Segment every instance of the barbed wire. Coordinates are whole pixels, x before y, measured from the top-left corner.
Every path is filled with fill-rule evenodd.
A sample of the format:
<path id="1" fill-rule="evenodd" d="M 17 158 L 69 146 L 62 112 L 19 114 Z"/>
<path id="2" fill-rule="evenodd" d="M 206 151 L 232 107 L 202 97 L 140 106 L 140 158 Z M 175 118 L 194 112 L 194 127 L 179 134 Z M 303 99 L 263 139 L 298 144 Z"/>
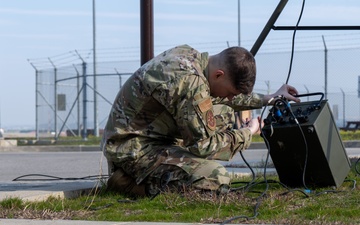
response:
<path id="1" fill-rule="evenodd" d="M 66 65 L 82 63 L 82 59 L 86 62 L 92 62 L 93 49 L 82 49 L 80 50 L 74 50 L 49 57 L 28 59 L 29 63 L 38 70 L 46 69 Z M 105 61 L 116 61 L 139 60 L 140 56 L 140 46 L 128 46 L 126 47 L 120 47 L 97 49 L 96 52 L 98 62 Z M 339 49 L 360 48 L 360 32 L 354 33 L 344 33 L 324 35 L 328 50 Z M 300 35 L 296 39 L 296 51 L 307 51 L 324 49 L 322 35 Z M 290 39 L 287 37 L 281 37 L 279 38 L 269 38 L 265 41 L 258 54 L 265 54 L 283 52 L 289 52 Z M 211 53 L 217 52 L 229 46 L 236 46 L 239 40 L 228 40 L 230 41 L 206 42 L 200 42 L 188 43 L 189 45 L 203 49 Z M 175 46 L 170 44 L 155 45 L 155 50 L 160 51 Z M 242 46 L 251 46 L 254 42 L 254 40 L 242 40 Z"/>

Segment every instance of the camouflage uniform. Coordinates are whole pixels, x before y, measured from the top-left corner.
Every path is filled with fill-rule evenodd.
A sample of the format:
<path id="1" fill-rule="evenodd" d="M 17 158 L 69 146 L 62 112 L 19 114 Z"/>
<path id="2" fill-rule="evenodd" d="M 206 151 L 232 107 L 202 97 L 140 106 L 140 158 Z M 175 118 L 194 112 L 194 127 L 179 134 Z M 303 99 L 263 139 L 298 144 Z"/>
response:
<path id="1" fill-rule="evenodd" d="M 256 94 L 235 96 L 232 101 L 211 97 L 207 78 L 208 74 L 206 70 L 209 57 L 208 53 L 201 53 L 186 45 L 182 45 L 166 51 L 149 61 L 140 68 L 128 79 L 119 92 L 112 107 L 102 140 L 101 147 L 108 161 L 110 174 L 117 167 L 121 168 L 135 179 L 137 184 L 144 182 L 151 184 L 159 184 L 165 172 L 171 172 L 168 179 L 187 185 L 202 189 L 215 190 L 224 184 L 229 184 L 230 178 L 226 169 L 220 164 L 213 160 L 230 160 L 236 152 L 248 148 L 251 142 L 251 134 L 249 129 L 233 129 L 234 119 L 234 110 L 238 111 L 258 108 L 262 108 L 262 95 Z"/>

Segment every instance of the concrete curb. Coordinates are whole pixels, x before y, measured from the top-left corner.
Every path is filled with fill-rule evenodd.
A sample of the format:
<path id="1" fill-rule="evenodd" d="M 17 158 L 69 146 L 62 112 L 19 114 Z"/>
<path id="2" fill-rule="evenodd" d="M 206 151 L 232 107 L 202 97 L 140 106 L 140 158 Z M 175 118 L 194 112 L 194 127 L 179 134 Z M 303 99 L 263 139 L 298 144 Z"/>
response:
<path id="1" fill-rule="evenodd" d="M 99 146 L 77 145 L 29 145 L 25 146 L 14 146 L 0 147 L 0 152 L 75 152 L 97 151 L 101 151 Z"/>
<path id="2" fill-rule="evenodd" d="M 0 183 L 1 190 L 0 195 L 0 200 L 3 200 L 7 198 L 19 198 L 26 201 L 44 201 L 50 197 L 65 199 L 76 198 L 90 193 L 101 187 L 94 181 L 73 181 L 69 182 L 34 182 L 4 183 Z"/>

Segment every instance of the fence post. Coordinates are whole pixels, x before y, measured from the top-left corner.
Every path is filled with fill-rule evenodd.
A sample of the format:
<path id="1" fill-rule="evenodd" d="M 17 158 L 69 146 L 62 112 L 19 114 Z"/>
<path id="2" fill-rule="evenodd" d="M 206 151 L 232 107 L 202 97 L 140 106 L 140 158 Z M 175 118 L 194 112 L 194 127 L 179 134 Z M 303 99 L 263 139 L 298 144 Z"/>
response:
<path id="1" fill-rule="evenodd" d="M 35 138 L 37 142 L 39 139 L 39 128 L 38 123 L 39 123 L 38 119 L 39 115 L 37 114 L 39 114 L 38 110 L 39 106 L 38 101 L 38 86 L 39 80 L 38 76 L 39 76 L 37 68 L 32 64 L 34 63 L 29 62 L 31 66 L 35 69 Z"/>
<path id="2" fill-rule="evenodd" d="M 345 127 L 345 105 L 346 107 L 345 100 L 345 92 L 340 88 L 341 91 L 343 96 L 343 127 Z"/>
<path id="3" fill-rule="evenodd" d="M 83 123 L 82 136 L 83 140 L 87 140 L 87 77 L 86 70 L 87 66 L 86 63 L 77 51 L 76 49 L 75 51 L 76 53 L 82 62 L 82 70 L 83 82 L 82 86 L 83 90 Z M 80 133 L 80 130 L 79 131 Z"/>
<path id="4" fill-rule="evenodd" d="M 325 63 L 324 61 L 325 66 L 324 64 L 325 69 L 324 67 L 325 79 L 325 94 L 324 98 L 327 99 L 327 94 L 328 90 L 327 92 L 328 75 L 327 71 L 328 65 L 327 66 L 328 51 L 324 37 L 325 36 L 322 36 L 324 47 L 324 52 L 325 56 L 324 57 Z"/>
<path id="5" fill-rule="evenodd" d="M 57 133 L 57 69 L 53 62 L 52 62 L 50 58 L 48 58 L 48 59 L 54 68 L 54 134 L 55 132 L 54 137 L 54 138 L 56 141 L 58 136 Z"/>
<path id="6" fill-rule="evenodd" d="M 81 131 L 80 118 L 80 100 L 78 97 L 77 104 L 77 132 L 78 130 L 77 135 L 79 137 L 81 136 L 80 131 Z M 77 92 L 79 96 L 80 88 L 80 77 L 79 72 L 76 67 L 77 66 L 73 65 L 75 70 L 76 70 L 77 78 L 76 77 L 77 83 Z"/>
<path id="7" fill-rule="evenodd" d="M 82 66 L 83 84 L 83 127 L 82 136 L 83 140 L 87 140 L 87 79 L 86 68 L 86 64 L 83 60 Z"/>
<path id="8" fill-rule="evenodd" d="M 93 93 L 94 99 L 94 134 L 97 138 L 99 135 L 98 113 L 97 96 L 97 83 L 96 58 L 96 27 L 95 8 L 95 0 L 93 0 L 93 76 L 94 74 L 93 81 L 94 89 Z"/>

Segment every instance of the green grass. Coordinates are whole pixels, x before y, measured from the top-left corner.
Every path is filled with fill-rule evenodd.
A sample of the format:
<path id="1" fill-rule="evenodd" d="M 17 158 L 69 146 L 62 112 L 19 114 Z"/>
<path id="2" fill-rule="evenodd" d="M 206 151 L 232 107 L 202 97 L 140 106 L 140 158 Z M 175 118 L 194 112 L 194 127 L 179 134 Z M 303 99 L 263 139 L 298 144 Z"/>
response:
<path id="1" fill-rule="evenodd" d="M 75 199 L 50 198 L 45 201 L 37 202 L 29 202 L 16 198 L 10 198 L 0 201 L 0 218 L 61 219 L 103 221 L 139 221 L 162 222 L 215 223 L 217 223 L 243 216 L 228 223 L 307 224 L 360 224 L 360 186 L 356 183 L 360 183 L 360 176 L 356 173 L 354 168 L 356 160 L 353 160 L 353 167 L 348 177 L 349 181 L 344 182 L 335 194 L 332 189 L 316 189 L 314 193 L 306 195 L 302 192 L 293 190 L 290 191 L 277 183 L 269 183 L 267 191 L 264 182 L 264 178 L 260 177 L 251 189 L 231 192 L 226 195 L 218 195 L 214 193 L 200 193 L 189 190 L 182 194 L 165 192 L 153 199 L 146 198 L 133 201 L 123 201 L 127 197 L 102 190 L 95 194 L 82 196 Z M 64 138 L 53 144 L 94 144 L 98 145 L 101 137 L 89 137 L 86 142 L 76 137 Z M 340 131 L 341 138 L 345 141 L 352 140 L 360 140 L 360 131 Z M 264 140 L 258 135 L 254 135 L 253 142 L 261 142 Z M 249 182 L 250 178 L 245 178 L 240 182 Z M 267 179 L 277 180 L 277 177 L 267 177 Z M 254 211 L 257 204 L 256 217 Z M 355 189 L 352 181 L 356 182 Z M 264 197 L 259 197 L 264 193 Z"/>
<path id="2" fill-rule="evenodd" d="M 87 139 L 88 140 L 84 140 L 80 137 L 59 137 L 59 139 L 55 141 L 53 138 L 43 138 L 39 140 L 41 141 L 36 141 L 35 138 L 26 139 L 22 138 L 11 138 L 17 140 L 17 142 L 18 146 L 37 145 L 95 145 L 99 146 L 101 139 L 101 137 L 97 137 L 95 136 L 89 135 Z"/>
<path id="3" fill-rule="evenodd" d="M 267 177 L 268 183 L 267 192 L 264 178 L 259 177 L 251 188 L 247 190 L 241 189 L 225 194 L 219 195 L 215 193 L 201 193 L 192 190 L 188 190 L 181 194 L 176 193 L 164 192 L 153 199 L 145 198 L 135 200 L 129 199 L 124 196 L 108 192 L 103 189 L 95 194 L 85 195 L 75 199 L 50 198 L 45 201 L 37 202 L 27 202 L 16 198 L 6 199 L 0 202 L 0 218 L 64 219 L 100 221 L 138 221 L 163 222 L 210 223 L 219 223 L 240 216 L 248 218 L 236 219 L 229 223 L 241 223 L 292 224 L 360 224 L 360 188 L 358 184 L 354 185 L 354 181 L 359 182 L 360 178 L 356 173 L 353 167 L 344 184 L 333 193 L 334 189 L 330 188 L 315 189 L 314 192 L 307 195 L 300 191 L 285 188 L 276 181 L 278 177 Z M 249 177 L 241 180 L 234 180 L 233 185 L 238 187 L 250 181 Z M 254 217 L 254 210 L 257 203 L 259 203 L 256 217 Z"/>

